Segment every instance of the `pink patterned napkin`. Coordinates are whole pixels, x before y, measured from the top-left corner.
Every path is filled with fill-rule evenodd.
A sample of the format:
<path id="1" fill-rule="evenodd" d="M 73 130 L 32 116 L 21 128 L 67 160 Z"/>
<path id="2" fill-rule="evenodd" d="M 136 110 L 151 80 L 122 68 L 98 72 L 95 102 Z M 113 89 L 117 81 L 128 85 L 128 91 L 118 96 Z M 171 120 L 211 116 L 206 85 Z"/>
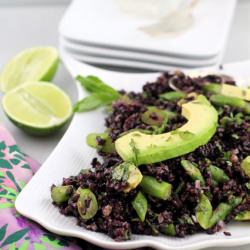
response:
<path id="1" fill-rule="evenodd" d="M 88 250 L 100 249 L 82 241 L 77 241 L 71 238 L 64 238 L 48 232 L 35 223 L 20 215 L 15 209 L 14 202 L 18 194 L 39 168 L 39 164 L 21 151 L 8 131 L 0 124 L 0 250 L 48 250 L 52 249 L 65 250 L 77 250 L 81 249 Z"/>

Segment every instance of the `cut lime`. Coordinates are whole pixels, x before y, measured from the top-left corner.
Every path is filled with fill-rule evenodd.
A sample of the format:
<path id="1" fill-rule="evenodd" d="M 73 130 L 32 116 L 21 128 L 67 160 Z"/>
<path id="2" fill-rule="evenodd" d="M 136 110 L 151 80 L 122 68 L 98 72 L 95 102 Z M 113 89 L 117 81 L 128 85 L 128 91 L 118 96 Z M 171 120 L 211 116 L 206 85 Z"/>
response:
<path id="1" fill-rule="evenodd" d="M 2 92 L 7 92 L 26 82 L 43 81 L 50 81 L 53 77 L 56 71 L 59 61 L 59 57 L 57 49 L 50 47 L 37 47 L 33 48 L 27 49 L 21 52 L 9 61 L 4 68 L 0 76 L 0 84 Z"/>
<path id="2" fill-rule="evenodd" d="M 17 126 L 25 131 L 30 134 L 37 135 L 46 135 L 54 132 L 65 125 L 70 118 L 72 114 L 72 106 L 71 102 L 69 98 L 61 89 L 54 85 L 50 83 L 46 82 L 34 82 L 36 83 L 31 83 L 20 86 L 9 92 L 4 96 L 2 100 L 3 108 L 5 112 L 11 121 Z"/>

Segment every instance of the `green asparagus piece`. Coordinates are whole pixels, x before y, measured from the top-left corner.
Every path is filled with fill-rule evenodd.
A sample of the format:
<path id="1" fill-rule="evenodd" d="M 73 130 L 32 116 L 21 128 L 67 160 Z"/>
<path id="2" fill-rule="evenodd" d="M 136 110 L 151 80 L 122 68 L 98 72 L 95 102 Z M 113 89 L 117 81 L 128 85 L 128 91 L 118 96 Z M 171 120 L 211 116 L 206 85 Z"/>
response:
<path id="1" fill-rule="evenodd" d="M 242 198 L 240 197 L 231 196 L 231 198 L 229 200 L 228 204 L 232 206 L 232 208 L 234 208 L 238 206 L 238 205 L 242 203 Z"/>
<path id="2" fill-rule="evenodd" d="M 226 217 L 228 215 L 229 215 L 232 210 L 232 206 L 228 205 L 230 204 L 224 203 L 220 203 L 216 209 L 215 209 L 211 218 L 210 219 L 208 226 L 208 228 L 210 228 L 212 227 L 221 220 L 223 221 Z"/>
<path id="3" fill-rule="evenodd" d="M 207 92 L 209 92 L 215 94 L 220 94 L 221 92 L 222 87 L 221 84 L 209 83 L 211 84 L 207 84 L 203 86 L 203 90 Z"/>
<path id="4" fill-rule="evenodd" d="M 202 186 L 203 186 L 205 185 L 205 181 L 199 169 L 193 164 L 189 161 L 185 160 L 182 160 L 181 163 L 182 167 L 184 168 L 187 173 L 194 181 L 199 180 Z"/>
<path id="5" fill-rule="evenodd" d="M 229 178 L 224 171 L 224 170 L 221 169 L 213 165 L 210 165 L 209 168 L 208 168 L 211 173 L 212 177 L 212 179 L 214 182 L 215 183 L 223 183 L 230 180 L 229 179 Z"/>
<path id="6" fill-rule="evenodd" d="M 87 143 L 90 147 L 96 148 L 103 152 L 107 153 L 111 153 L 115 152 L 115 148 L 114 144 L 108 134 L 109 133 L 92 133 L 88 135 L 86 139 Z M 97 137 L 99 137 L 103 140 L 105 141 L 103 145 L 98 145 L 97 141 Z"/>
<path id="7" fill-rule="evenodd" d="M 242 161 L 241 166 L 241 167 L 247 176 L 250 177 L 250 156 L 248 156 Z"/>
<path id="8" fill-rule="evenodd" d="M 235 216 L 235 220 L 240 221 L 245 221 L 250 220 L 250 211 L 243 211 L 241 212 Z M 232 197 L 231 201 L 229 202 L 232 204 L 233 208 L 237 207 L 238 205 L 242 203 L 242 198 L 238 197 Z"/>
<path id="9" fill-rule="evenodd" d="M 242 202 L 242 198 L 240 197 L 236 197 L 232 196 L 230 199 L 228 203 L 223 202 L 219 204 L 217 208 L 213 211 L 212 206 L 209 200 L 205 194 L 201 194 L 199 202 L 196 208 L 196 218 L 201 227 L 206 230 L 212 227 L 221 220 L 223 221 L 229 215 L 233 208 L 237 206 Z"/>
<path id="10" fill-rule="evenodd" d="M 80 217 L 85 221 L 86 221 L 94 217 L 98 210 L 98 203 L 95 194 L 89 189 L 85 188 L 79 188 L 76 192 L 80 195 L 78 200 L 77 202 L 77 206 Z"/>
<path id="11" fill-rule="evenodd" d="M 212 83 L 204 85 L 203 90 L 215 94 L 220 94 L 226 96 L 236 97 L 241 99 L 243 100 L 250 101 L 250 93 L 249 89 L 245 88 L 240 88 L 240 87 L 227 84 L 217 84 Z"/>
<path id="12" fill-rule="evenodd" d="M 227 105 L 236 107 L 240 108 L 244 108 L 246 104 L 244 100 L 240 99 L 241 98 L 225 96 L 217 94 L 218 95 L 212 95 L 210 99 L 211 102 L 216 105 L 220 106 Z"/>
<path id="13" fill-rule="evenodd" d="M 210 201 L 206 195 L 202 193 L 200 196 L 199 202 L 196 208 L 196 217 L 197 221 L 199 224 L 203 229 L 208 229 L 209 227 L 210 218 L 212 217 L 213 213 L 213 209 L 211 204 Z"/>
<path id="14" fill-rule="evenodd" d="M 229 215 L 233 208 L 240 204 L 242 202 L 242 198 L 238 197 L 232 197 L 229 203 L 223 203 L 223 202 L 219 204 L 217 208 L 215 209 L 211 218 L 209 222 L 208 228 L 210 228 L 212 227 L 221 220 L 223 221 Z"/>
<path id="15" fill-rule="evenodd" d="M 141 221 L 144 222 L 146 215 L 148 207 L 148 203 L 146 198 L 143 194 L 143 193 L 139 191 L 133 201 L 132 200 L 132 205 Z"/>
<path id="16" fill-rule="evenodd" d="M 51 190 L 51 197 L 54 202 L 58 204 L 68 201 L 73 191 L 74 190 L 72 185 L 69 185 L 65 186 L 53 186 Z"/>
<path id="17" fill-rule="evenodd" d="M 250 219 L 250 211 L 244 211 L 236 215 L 234 219 L 237 221 L 249 221 Z"/>
<path id="18" fill-rule="evenodd" d="M 217 94 L 210 96 L 210 100 L 212 103 L 213 104 L 217 106 L 221 106 L 228 105 L 234 107 L 243 109 L 244 112 L 248 114 L 250 114 L 250 104 L 243 100 L 237 97 L 231 97 Z"/>
<path id="19" fill-rule="evenodd" d="M 169 91 L 171 92 L 167 92 L 160 95 L 160 99 L 161 98 L 168 101 L 177 101 L 185 97 L 185 93 L 178 91 Z"/>
<path id="20" fill-rule="evenodd" d="M 160 225 L 159 229 L 161 233 L 162 233 L 169 236 L 175 236 L 176 234 L 176 232 L 174 224 L 171 223 L 171 224 Z"/>
<path id="21" fill-rule="evenodd" d="M 154 197 L 161 199 L 166 200 L 170 197 L 172 190 L 172 185 L 168 183 L 163 181 L 161 182 L 157 181 L 154 177 L 148 176 L 143 176 L 143 178 L 140 184 L 141 187 L 144 192 Z"/>

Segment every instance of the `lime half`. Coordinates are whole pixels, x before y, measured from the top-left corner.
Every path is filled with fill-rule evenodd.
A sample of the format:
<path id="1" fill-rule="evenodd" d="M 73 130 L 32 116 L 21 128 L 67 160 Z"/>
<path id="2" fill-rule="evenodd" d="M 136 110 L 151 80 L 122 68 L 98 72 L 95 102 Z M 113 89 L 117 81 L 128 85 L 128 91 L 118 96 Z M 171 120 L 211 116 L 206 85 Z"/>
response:
<path id="1" fill-rule="evenodd" d="M 0 75 L 0 84 L 2 92 L 7 92 L 26 82 L 43 81 L 50 81 L 53 77 L 56 71 L 59 61 L 59 57 L 57 49 L 50 47 L 36 47 L 34 48 L 26 49 L 20 53 L 10 60 L 8 64 L 7 63 Z"/>
<path id="2" fill-rule="evenodd" d="M 50 83 L 46 82 L 37 82 L 33 83 L 25 84 L 9 92 L 4 96 L 2 100 L 3 108 L 5 112 L 11 121 L 17 126 L 25 131 L 30 134 L 37 135 L 45 135 L 50 134 L 54 132 L 65 125 L 70 118 L 72 114 L 72 104 L 69 98 L 61 89 L 54 85 Z"/>

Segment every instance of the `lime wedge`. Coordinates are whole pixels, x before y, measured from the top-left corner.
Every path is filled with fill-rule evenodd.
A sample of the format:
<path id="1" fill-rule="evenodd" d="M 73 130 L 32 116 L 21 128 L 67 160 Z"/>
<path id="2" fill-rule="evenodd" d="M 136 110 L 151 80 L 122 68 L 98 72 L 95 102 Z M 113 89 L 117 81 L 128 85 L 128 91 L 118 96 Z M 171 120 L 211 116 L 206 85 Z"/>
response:
<path id="1" fill-rule="evenodd" d="M 58 52 L 55 48 L 51 47 L 37 47 L 33 48 L 27 49 L 21 52 L 9 61 L 5 66 L 0 76 L 0 87 L 3 92 L 7 92 L 22 84 L 26 82 L 43 81 L 50 81 L 53 77 L 56 71 L 59 61 L 59 57 Z"/>
<path id="2" fill-rule="evenodd" d="M 69 98 L 61 89 L 54 85 L 50 83 L 46 82 L 35 82 L 22 85 L 9 92 L 3 97 L 2 102 L 3 108 L 9 119 L 17 126 L 25 131 L 30 134 L 37 135 L 45 135 L 50 134 L 56 131 L 60 128 L 64 126 L 70 118 L 72 114 L 72 106 L 71 102 Z"/>

